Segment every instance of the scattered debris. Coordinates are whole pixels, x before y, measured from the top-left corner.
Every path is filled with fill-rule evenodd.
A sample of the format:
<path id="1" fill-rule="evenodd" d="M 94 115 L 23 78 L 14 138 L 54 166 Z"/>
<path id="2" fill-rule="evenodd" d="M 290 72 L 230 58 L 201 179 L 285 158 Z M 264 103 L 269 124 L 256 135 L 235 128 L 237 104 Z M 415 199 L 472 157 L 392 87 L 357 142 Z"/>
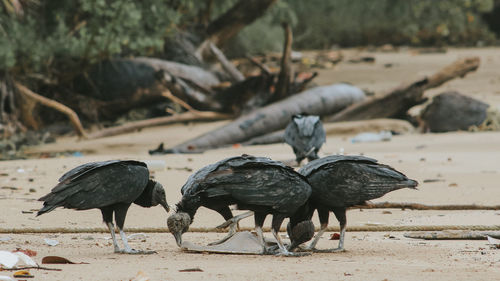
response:
<path id="1" fill-rule="evenodd" d="M 491 246 L 497 249 L 500 249 L 500 239 L 497 239 L 492 237 L 488 235 L 487 236 L 487 237 L 489 244 L 493 245 Z"/>
<path id="2" fill-rule="evenodd" d="M 347 61 L 350 63 L 374 63 L 375 61 L 375 57 L 369 56 L 362 56 L 358 57 L 352 58 Z"/>
<path id="3" fill-rule="evenodd" d="M 340 238 L 340 234 L 338 233 L 335 233 L 331 234 L 329 241 L 330 240 L 339 240 Z"/>
<path id="4" fill-rule="evenodd" d="M 150 171 L 164 171 L 166 167 L 166 162 L 163 160 L 143 160 L 144 164 L 145 162 L 147 166 Z"/>
<path id="5" fill-rule="evenodd" d="M 203 270 L 201 268 L 197 267 L 193 268 L 191 268 L 183 269 L 179 270 L 179 272 L 203 272 Z"/>
<path id="6" fill-rule="evenodd" d="M 489 239 L 486 237 L 495 237 L 500 238 L 500 232 L 471 231 L 463 230 L 446 230 L 442 231 L 432 231 L 424 232 L 420 231 L 405 233 L 403 237 L 409 238 L 429 240 L 484 240 Z"/>
<path id="7" fill-rule="evenodd" d="M 33 250 L 28 249 L 16 248 L 16 250 L 12 252 L 21 252 L 25 254 L 30 257 L 36 256 L 37 254 L 37 252 Z"/>
<path id="8" fill-rule="evenodd" d="M 63 257 L 57 256 L 46 256 L 42 258 L 42 264 L 89 264 L 85 262 L 76 263 L 69 260 Z"/>
<path id="9" fill-rule="evenodd" d="M 443 182 L 446 180 L 442 179 L 427 179 L 423 180 L 423 183 L 428 183 L 439 182 Z"/>
<path id="10" fill-rule="evenodd" d="M 378 133 L 367 132 L 359 134 L 352 138 L 351 141 L 352 143 L 369 142 L 390 141 L 392 137 L 392 133 L 389 131 L 382 131 Z"/>
<path id="11" fill-rule="evenodd" d="M 59 244 L 59 241 L 47 238 L 44 238 L 45 243 L 50 246 L 55 246 Z"/>
<path id="12" fill-rule="evenodd" d="M 20 262 L 25 265 L 31 267 L 36 267 L 39 265 L 27 255 L 22 252 L 18 252 L 0 251 L 0 265 L 3 265 L 2 268 L 12 269 L 18 267 L 16 267 Z"/>
<path id="13" fill-rule="evenodd" d="M 132 279 L 130 280 L 133 281 L 149 281 L 150 279 L 143 271 L 139 271 L 136 276 Z"/>
<path id="14" fill-rule="evenodd" d="M 2 236 L 4 237 L 0 237 L 0 242 L 4 242 L 12 240 L 13 239 L 9 236 Z"/>
<path id="15" fill-rule="evenodd" d="M 30 274 L 31 273 L 27 270 L 21 270 L 16 272 L 12 275 L 16 278 L 33 278 L 34 276 Z"/>

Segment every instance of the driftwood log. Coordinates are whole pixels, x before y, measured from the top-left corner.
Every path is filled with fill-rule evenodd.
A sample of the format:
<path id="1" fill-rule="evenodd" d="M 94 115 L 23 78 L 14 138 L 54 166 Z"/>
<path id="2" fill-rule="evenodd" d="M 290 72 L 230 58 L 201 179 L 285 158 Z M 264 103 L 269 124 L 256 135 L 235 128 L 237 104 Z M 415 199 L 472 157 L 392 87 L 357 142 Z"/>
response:
<path id="1" fill-rule="evenodd" d="M 500 238 L 500 232 L 496 231 L 495 232 L 481 231 L 454 230 L 443 230 L 445 231 L 440 231 L 420 232 L 422 231 L 406 233 L 405 232 L 404 237 L 408 238 L 430 240 L 487 240 L 489 236 L 495 238 Z"/>
<path id="2" fill-rule="evenodd" d="M 113 136 L 126 133 L 131 132 L 145 128 L 150 127 L 170 124 L 182 122 L 195 121 L 214 121 L 219 120 L 230 119 L 231 115 L 215 112 L 192 111 L 188 111 L 183 113 L 170 116 L 160 117 L 149 119 L 132 122 L 129 122 L 123 125 L 109 128 L 98 131 L 92 133 L 87 136 L 88 139 L 93 139 L 106 137 Z"/>
<path id="3" fill-rule="evenodd" d="M 270 132 L 285 128 L 293 114 L 298 114 L 302 112 L 307 112 L 310 114 L 323 116 L 332 114 L 350 105 L 363 99 L 364 95 L 363 91 L 356 87 L 345 84 L 333 84 L 335 85 L 317 87 L 292 96 L 286 99 L 256 110 L 222 127 L 173 147 L 164 151 L 164 153 L 184 153 L 201 152 L 206 150 L 243 142 L 253 137 Z"/>
<path id="4" fill-rule="evenodd" d="M 427 101 L 423 96 L 424 91 L 431 88 L 437 87 L 452 79 L 459 77 L 463 77 L 468 73 L 474 71 L 479 67 L 480 61 L 479 57 L 471 57 L 460 59 L 449 65 L 433 75 L 413 82 L 403 84 L 380 96 L 373 99 L 366 100 L 360 103 L 355 104 L 325 119 L 329 122 L 374 119 L 375 118 L 396 118 L 405 116 L 408 110 L 412 107 Z"/>
<path id="5" fill-rule="evenodd" d="M 197 85 L 202 88 L 209 89 L 213 86 L 220 84 L 221 81 L 211 72 L 203 69 L 199 67 L 195 66 L 188 65 L 175 62 L 162 60 L 161 59 L 144 57 L 136 57 L 138 58 L 128 59 L 135 62 L 140 62 L 144 64 L 148 65 L 152 67 L 156 70 L 162 70 L 172 75 L 183 79 Z"/>
<path id="6" fill-rule="evenodd" d="M 409 133 L 414 131 L 414 128 L 408 121 L 396 119 L 374 119 L 372 120 L 354 121 L 323 123 L 324 128 L 327 135 L 338 135 L 355 134 L 363 132 L 393 131 L 400 133 Z M 242 143 L 244 145 L 259 145 L 279 143 L 284 142 L 284 130 L 280 130 L 275 132 L 256 137 Z"/>

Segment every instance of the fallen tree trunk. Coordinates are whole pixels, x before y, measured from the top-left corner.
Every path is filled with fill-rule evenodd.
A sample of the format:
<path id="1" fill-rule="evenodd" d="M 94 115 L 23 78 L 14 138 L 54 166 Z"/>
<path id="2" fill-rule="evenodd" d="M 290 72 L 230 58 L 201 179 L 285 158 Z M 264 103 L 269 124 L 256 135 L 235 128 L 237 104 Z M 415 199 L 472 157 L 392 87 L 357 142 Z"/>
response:
<path id="1" fill-rule="evenodd" d="M 471 57 L 469 58 L 461 59 L 449 65 L 430 77 L 407 83 L 401 85 L 381 96 L 353 105 L 330 117 L 326 118 L 326 121 L 331 122 L 343 121 L 362 120 L 378 118 L 396 118 L 404 116 L 410 108 L 426 101 L 423 95 L 424 91 L 431 88 L 437 87 L 452 79 L 459 77 L 463 77 L 468 73 L 476 70 L 479 66 L 481 60 L 477 57 Z"/>
<path id="2" fill-rule="evenodd" d="M 160 117 L 144 120 L 134 122 L 130 122 L 123 125 L 109 128 L 98 131 L 87 136 L 88 139 L 93 139 L 107 137 L 135 131 L 141 129 L 149 127 L 164 125 L 169 124 L 190 121 L 202 121 L 200 120 L 209 121 L 222 120 L 231 118 L 231 115 L 214 112 L 189 111 L 179 114 L 170 116 Z"/>
<path id="3" fill-rule="evenodd" d="M 244 80 L 245 78 L 243 74 L 227 59 L 223 52 L 212 43 L 210 41 L 209 46 L 209 47 L 211 51 L 214 56 L 219 62 L 228 75 L 230 75 L 234 83 L 235 82 L 239 82 Z"/>
<path id="4" fill-rule="evenodd" d="M 253 137 L 270 132 L 285 128 L 293 114 L 298 114 L 304 112 L 314 115 L 329 115 L 363 99 L 364 95 L 363 91 L 356 87 L 345 84 L 333 84 L 335 85 L 317 87 L 295 95 L 286 99 L 256 110 L 218 129 L 187 141 L 172 148 L 164 151 L 164 153 L 184 153 L 201 152 L 207 150 L 245 141 Z"/>
<path id="5" fill-rule="evenodd" d="M 155 58 L 137 57 L 138 58 L 128 59 L 135 62 L 139 62 L 154 68 L 156 70 L 163 70 L 168 73 L 172 75 L 183 79 L 201 87 L 201 88 L 210 89 L 210 87 L 220 84 L 220 81 L 213 73 L 196 66 L 187 65 L 170 61 L 167 61 Z"/>
<path id="6" fill-rule="evenodd" d="M 414 128 L 408 121 L 396 119 L 372 119 L 374 120 L 352 121 L 328 123 L 323 123 L 324 128 L 327 135 L 336 135 L 355 134 L 363 132 L 394 131 L 400 133 L 406 133 L 413 132 Z M 284 142 L 284 130 L 280 130 L 275 132 L 253 138 L 241 144 L 245 145 L 258 145 L 280 143 Z"/>

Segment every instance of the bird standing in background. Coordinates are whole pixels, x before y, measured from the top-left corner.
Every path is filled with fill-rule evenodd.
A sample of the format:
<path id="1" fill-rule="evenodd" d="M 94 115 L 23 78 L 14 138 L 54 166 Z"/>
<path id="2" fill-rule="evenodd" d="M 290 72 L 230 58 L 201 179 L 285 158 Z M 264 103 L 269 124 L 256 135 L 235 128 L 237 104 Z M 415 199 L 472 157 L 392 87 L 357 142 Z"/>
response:
<path id="1" fill-rule="evenodd" d="M 326 139 L 326 134 L 319 116 L 309 115 L 305 113 L 297 115 L 293 115 L 290 122 L 286 127 L 284 136 L 285 142 L 291 146 L 296 156 L 296 161 L 299 166 L 303 159 L 307 157 L 309 161 L 311 161 L 319 158 L 317 154 Z"/>
<path id="2" fill-rule="evenodd" d="M 312 188 L 312 192 L 309 203 L 309 209 L 304 213 L 297 213 L 293 216 L 299 216 L 300 220 L 311 219 L 315 210 L 317 210 L 321 226 L 319 231 L 309 246 L 309 250 L 316 250 L 315 247 L 318 241 L 328 226 L 329 212 L 332 211 L 335 215 L 340 225 L 340 238 L 338 248 L 326 250 L 322 250 L 322 252 L 335 252 L 344 250 L 344 240 L 347 220 L 346 219 L 346 211 L 349 207 L 366 204 L 366 201 L 381 197 L 389 192 L 403 188 L 407 188 L 416 189 L 418 182 L 408 178 L 403 174 L 389 166 L 377 163 L 377 160 L 361 156 L 351 156 L 336 155 L 325 157 L 311 162 L 302 167 L 298 172 L 307 178 Z M 290 234 L 292 242 L 296 239 Z"/>
<path id="3" fill-rule="evenodd" d="M 181 190 L 183 197 L 177 205 L 176 213 L 169 217 L 167 223 L 170 231 L 174 236 L 179 247 L 182 245 L 182 234 L 187 231 L 194 218 L 195 214 L 199 207 L 203 206 L 216 211 L 223 215 L 226 220 L 230 219 L 231 223 L 238 223 L 232 217 L 229 206 L 236 204 L 238 209 L 254 211 L 255 227 L 260 243 L 263 248 L 263 253 L 267 253 L 262 230 L 263 223 L 268 214 L 272 214 L 272 232 L 278 243 L 280 254 L 285 255 L 293 255 L 285 247 L 278 233 L 283 220 L 303 208 L 311 193 L 311 189 L 306 179 L 291 168 L 281 163 L 268 158 L 243 155 L 225 159 L 201 169 L 190 177 Z M 303 239 L 310 240 L 314 234 L 314 226 L 312 226 L 312 235 Z M 292 229 L 301 222 L 292 221 Z"/>
<path id="4" fill-rule="evenodd" d="M 107 226 L 112 236 L 115 253 L 140 254 L 149 254 L 155 251 L 144 251 L 132 249 L 128 244 L 123 228 L 125 219 L 128 209 L 132 203 L 145 207 L 151 207 L 159 204 L 163 206 L 168 213 L 169 207 L 166 200 L 165 191 L 161 184 L 149 179 L 149 171 L 145 163 L 137 161 L 128 161 L 112 160 L 101 162 L 93 162 L 81 165 L 64 174 L 59 180 L 58 184 L 52 189 L 50 193 L 40 198 L 39 201 L 44 201 L 43 208 L 38 211 L 37 216 L 51 211 L 58 207 L 80 210 L 85 210 L 97 208 L 101 210 L 103 221 Z M 123 251 L 119 248 L 115 235 L 113 220 L 113 213 L 124 247 Z"/>

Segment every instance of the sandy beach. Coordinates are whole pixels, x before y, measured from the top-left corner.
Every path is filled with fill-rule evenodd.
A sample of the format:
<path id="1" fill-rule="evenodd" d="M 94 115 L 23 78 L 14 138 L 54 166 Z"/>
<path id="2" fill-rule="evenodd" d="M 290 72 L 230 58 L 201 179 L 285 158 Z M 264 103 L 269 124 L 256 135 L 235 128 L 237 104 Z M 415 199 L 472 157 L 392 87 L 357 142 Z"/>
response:
<path id="1" fill-rule="evenodd" d="M 41 158 L 0 162 L 0 250 L 30 249 L 38 253 L 32 258 L 39 263 L 45 255 L 62 256 L 76 263 L 83 262 L 88 264 L 46 265 L 63 271 L 29 270 L 36 280 L 133 280 L 139 273 L 151 280 L 496 280 L 500 278 L 500 249 L 491 249 L 486 240 L 464 240 L 430 241 L 406 238 L 403 231 L 347 231 L 344 253 L 317 253 L 303 257 L 284 257 L 249 255 L 198 254 L 182 252 L 176 245 L 173 236 L 167 232 L 166 220 L 168 216 L 161 207 L 146 209 L 136 206 L 130 207 L 125 225 L 126 233 L 144 232 L 146 237 L 131 241 L 132 248 L 153 249 L 159 253 L 151 255 L 115 255 L 99 210 L 78 211 L 60 209 L 36 218 L 36 211 L 42 204 L 37 199 L 50 191 L 62 174 L 77 165 L 92 161 L 113 159 L 164 160 L 167 168 L 154 172 L 154 178 L 166 188 L 168 202 L 172 207 L 181 197 L 180 188 L 191 174 L 204 166 L 225 158 L 245 153 L 280 160 L 288 160 L 294 157 L 291 148 L 284 144 L 245 147 L 239 146 L 209 151 L 201 154 L 149 156 L 147 152 L 162 142 L 168 147 L 220 126 L 228 121 L 209 123 L 193 123 L 143 129 L 139 132 L 94 140 L 80 141 L 73 137 L 59 139 L 56 143 L 30 148 L 31 153 L 67 151 L 80 151 L 82 157 Z M 351 143 L 352 135 L 328 135 L 326 143 L 320 152 L 322 156 L 343 152 L 349 155 L 363 154 L 393 167 L 420 182 L 418 190 L 403 189 L 393 192 L 372 202 L 406 202 L 426 204 L 461 204 L 500 205 L 499 167 L 500 151 L 500 132 L 458 132 L 435 134 L 414 133 L 395 136 L 388 142 Z M 377 58 L 373 64 L 351 64 L 343 62 L 331 69 L 321 70 L 315 82 L 321 85 L 339 82 L 346 82 L 380 93 L 407 81 L 431 74 L 459 58 L 479 55 L 482 63 L 477 71 L 426 92 L 425 97 L 430 97 L 448 90 L 455 90 L 500 108 L 500 48 L 483 48 L 478 49 L 450 49 L 444 54 L 417 54 L 409 49 L 388 53 L 347 50 L 346 55 L 366 54 Z M 500 211 L 425 211 L 390 209 L 352 210 L 347 212 L 348 228 L 372 226 L 390 227 L 449 226 L 465 229 L 470 226 L 499 227 Z M 184 239 L 199 244 L 206 244 L 224 236 L 224 233 L 202 232 L 224 222 L 220 214 L 200 207 L 191 228 L 200 232 L 186 232 Z M 318 248 L 333 248 L 339 241 L 330 241 L 328 231 L 318 243 Z M 56 239 L 60 244 L 51 247 L 44 242 L 44 238 Z M 241 222 L 240 226 L 250 229 L 253 225 L 253 218 Z M 53 233 L 28 233 L 51 228 Z M 12 272 L 0 270 L 0 275 L 12 276 Z M 200 268 L 198 272 L 181 272 L 191 268 Z M 331 215 L 330 226 L 339 226 Z M 420 106 L 412 109 L 412 113 L 419 112 Z M 155 228 L 161 232 L 145 232 Z M 320 225 L 314 216 L 315 226 Z M 390 69 L 383 66 L 392 63 Z M 265 226 L 271 224 L 268 217 Z"/>

